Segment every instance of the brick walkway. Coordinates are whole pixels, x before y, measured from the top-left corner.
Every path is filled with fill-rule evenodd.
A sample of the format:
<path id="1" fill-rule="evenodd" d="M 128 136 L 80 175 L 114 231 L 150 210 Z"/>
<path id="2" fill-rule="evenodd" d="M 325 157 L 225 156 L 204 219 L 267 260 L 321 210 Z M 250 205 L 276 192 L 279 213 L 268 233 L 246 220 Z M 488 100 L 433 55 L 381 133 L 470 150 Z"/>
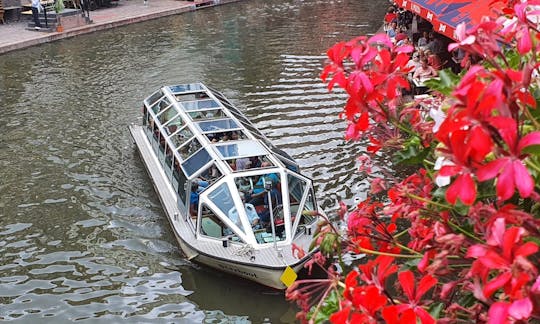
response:
<path id="1" fill-rule="evenodd" d="M 176 0 L 148 0 L 147 5 L 144 5 L 143 0 L 118 0 L 118 6 L 107 8 L 101 8 L 90 12 L 90 18 L 94 23 L 87 25 L 66 30 L 63 32 L 42 32 L 26 29 L 29 17 L 22 17 L 20 22 L 10 21 L 6 24 L 0 24 L 0 54 L 19 49 L 39 44 L 75 36 L 78 35 L 116 27 L 162 17 L 205 8 L 212 6 L 234 2 L 241 0 L 210 0 L 211 4 L 207 6 L 197 6 L 203 2 L 207 4 L 208 0 L 197 0 L 193 2 Z"/>

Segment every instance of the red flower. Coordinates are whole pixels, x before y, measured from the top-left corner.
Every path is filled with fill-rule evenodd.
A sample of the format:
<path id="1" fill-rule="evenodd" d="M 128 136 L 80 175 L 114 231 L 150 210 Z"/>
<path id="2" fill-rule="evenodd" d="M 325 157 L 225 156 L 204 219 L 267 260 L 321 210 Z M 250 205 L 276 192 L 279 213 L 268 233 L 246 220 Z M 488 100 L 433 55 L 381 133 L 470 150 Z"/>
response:
<path id="1" fill-rule="evenodd" d="M 393 264 L 396 258 L 385 256 L 379 256 L 374 260 L 370 260 L 364 264 L 357 266 L 361 272 L 360 276 L 363 281 L 378 288 L 382 292 L 385 288 L 385 282 L 388 277 L 396 272 L 398 268 L 397 265 Z"/>
<path id="2" fill-rule="evenodd" d="M 421 306 L 421 298 L 437 283 L 437 279 L 436 279 L 430 275 L 423 276 L 415 289 L 415 281 L 414 274 L 408 270 L 398 274 L 398 280 L 408 300 L 408 302 L 395 306 L 399 314 L 404 313 L 410 310 L 414 311 L 414 320 L 410 323 L 417 323 L 417 318 L 423 323 L 435 323 L 435 321 L 431 315 Z"/>
<path id="3" fill-rule="evenodd" d="M 525 233 L 524 229 L 520 227 L 516 227 L 506 228 L 505 218 L 500 218 L 494 221 L 487 234 L 486 241 L 487 245 L 479 244 L 471 246 L 468 250 L 467 257 L 476 258 L 470 271 L 470 275 L 479 277 L 483 285 L 483 296 L 477 296 L 477 298 L 483 299 L 491 297 L 498 289 L 504 288 L 506 294 L 515 299 L 522 298 L 524 293 L 520 289 L 537 274 L 537 268 L 526 258 L 538 251 L 538 245 L 532 242 L 522 243 L 522 237 Z M 488 276 L 493 269 L 498 274 L 492 278 Z"/>
<path id="4" fill-rule="evenodd" d="M 514 194 L 516 187 L 521 197 L 525 198 L 529 197 L 534 189 L 534 182 L 526 167 L 521 159 L 525 157 L 523 150 L 529 146 L 540 145 L 540 131 L 536 131 L 519 138 L 516 121 L 512 118 L 500 117 L 495 117 L 490 119 L 490 123 L 499 130 L 498 132 L 508 148 L 508 153 L 497 159 L 479 168 L 476 174 L 479 181 L 485 181 L 490 179 L 497 178 L 497 195 L 500 200 L 507 200 Z"/>

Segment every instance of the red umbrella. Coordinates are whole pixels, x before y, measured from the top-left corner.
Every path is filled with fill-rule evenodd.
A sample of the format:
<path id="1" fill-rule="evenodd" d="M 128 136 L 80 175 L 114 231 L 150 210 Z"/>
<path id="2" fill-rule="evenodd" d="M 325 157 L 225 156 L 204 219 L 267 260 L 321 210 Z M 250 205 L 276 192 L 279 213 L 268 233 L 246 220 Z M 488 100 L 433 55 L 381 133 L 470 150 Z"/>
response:
<path id="1" fill-rule="evenodd" d="M 473 2 L 473 0 L 396 0 L 395 3 L 399 6 L 418 15 L 423 18 L 430 22 L 434 25 L 438 23 L 438 17 L 442 16 L 447 12 L 469 4 Z"/>
<path id="2" fill-rule="evenodd" d="M 458 24 L 462 22 L 466 23 L 468 28 L 480 22 L 483 16 L 488 16 L 495 17 L 497 12 L 493 9 L 497 6 L 502 6 L 501 2 L 494 2 L 494 0 L 395 0 L 395 3 L 399 6 L 418 15 L 432 23 L 434 31 L 451 38 L 455 39 L 454 33 Z"/>
<path id="3" fill-rule="evenodd" d="M 500 1 L 496 3 L 492 0 L 475 0 L 469 4 L 456 10 L 450 11 L 438 18 L 438 26 L 439 32 L 451 38 L 455 39 L 454 33 L 457 26 L 461 23 L 465 23 L 468 29 L 478 24 L 481 21 L 482 17 L 487 16 L 495 18 L 503 5 Z"/>

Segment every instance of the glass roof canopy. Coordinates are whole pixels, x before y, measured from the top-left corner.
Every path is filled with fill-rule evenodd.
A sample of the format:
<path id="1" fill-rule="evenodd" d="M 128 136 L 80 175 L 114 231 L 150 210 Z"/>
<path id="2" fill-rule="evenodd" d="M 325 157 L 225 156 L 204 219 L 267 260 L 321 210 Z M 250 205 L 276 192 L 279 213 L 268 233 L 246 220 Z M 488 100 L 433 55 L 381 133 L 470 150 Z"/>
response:
<path id="1" fill-rule="evenodd" d="M 249 120 L 220 93 L 207 87 L 201 83 L 194 83 L 171 86 L 166 86 L 155 92 L 144 101 L 147 106 L 171 150 L 181 163 L 181 167 L 188 178 L 192 178 L 209 165 L 211 161 L 224 161 L 250 157 L 277 155 L 279 160 L 271 164 L 282 162 L 288 169 L 297 170 L 298 166 L 290 156 L 275 147 L 253 126 Z M 234 172 L 234 170 L 223 168 L 225 173 Z"/>

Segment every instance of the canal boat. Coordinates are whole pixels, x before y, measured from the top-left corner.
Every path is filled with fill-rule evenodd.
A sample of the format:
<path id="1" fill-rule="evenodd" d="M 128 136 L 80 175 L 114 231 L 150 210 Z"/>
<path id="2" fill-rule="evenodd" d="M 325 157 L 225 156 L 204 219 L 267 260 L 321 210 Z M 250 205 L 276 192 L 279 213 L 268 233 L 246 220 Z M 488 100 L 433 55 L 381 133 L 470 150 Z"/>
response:
<path id="1" fill-rule="evenodd" d="M 142 121 L 141 125 L 130 124 L 130 132 L 155 188 L 180 247 L 188 259 L 243 278 L 277 289 L 284 289 L 296 280 L 296 274 L 315 251 L 310 247 L 317 224 L 322 212 L 317 204 L 311 179 L 299 173 L 299 165 L 286 153 L 275 146 L 220 92 L 202 83 L 163 86 L 144 100 Z M 307 253 L 298 253 L 298 247 Z"/>

